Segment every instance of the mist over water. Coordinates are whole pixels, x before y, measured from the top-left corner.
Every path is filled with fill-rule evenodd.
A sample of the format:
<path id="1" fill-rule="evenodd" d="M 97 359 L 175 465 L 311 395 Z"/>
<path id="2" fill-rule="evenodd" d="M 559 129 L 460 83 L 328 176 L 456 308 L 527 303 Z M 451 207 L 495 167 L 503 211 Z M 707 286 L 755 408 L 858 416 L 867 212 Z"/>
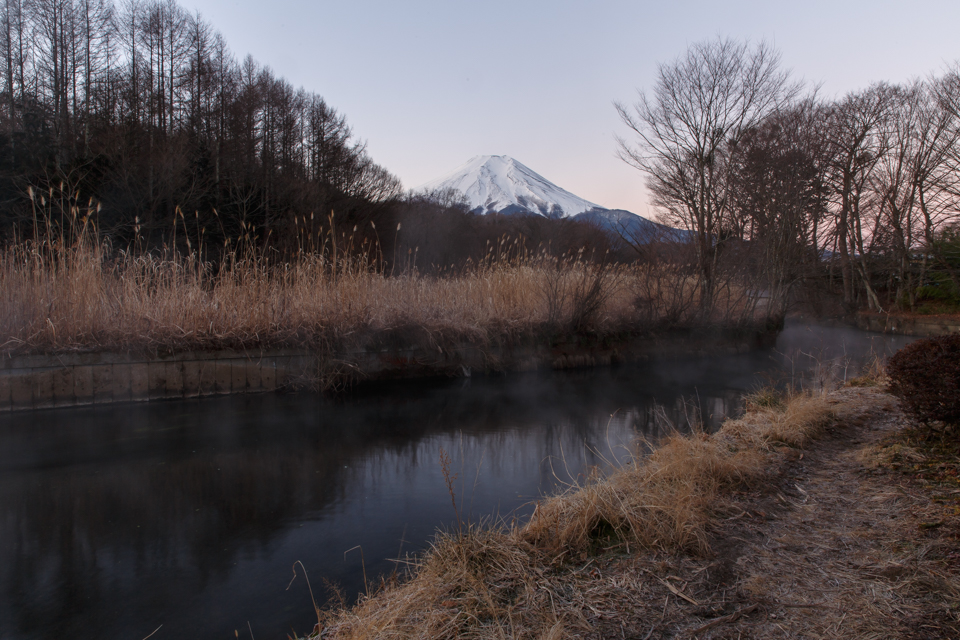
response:
<path id="1" fill-rule="evenodd" d="M 464 519 L 524 518 L 535 500 L 598 468 L 606 468 L 636 450 L 638 437 L 654 443 L 664 427 L 686 428 L 700 416 L 708 430 L 742 409 L 742 394 L 769 382 L 809 386 L 853 376 L 871 357 L 888 355 L 912 339 L 791 322 L 772 349 L 731 356 L 667 359 L 617 368 L 407 382 L 372 386 L 334 401 L 309 394 L 235 396 L 212 399 L 11 414 L 0 417 L 0 638 L 142 638 L 159 627 L 153 639 L 249 637 L 247 622 L 258 640 L 308 632 L 315 621 L 302 571 L 288 590 L 294 562 L 303 562 L 320 603 L 329 595 L 323 581 L 338 583 L 348 601 L 364 590 L 363 572 L 371 579 L 395 569 L 392 559 L 424 549 L 437 528 L 454 526 L 458 510 Z M 457 504 L 455 511 L 440 467 L 441 451 L 450 456 Z"/>

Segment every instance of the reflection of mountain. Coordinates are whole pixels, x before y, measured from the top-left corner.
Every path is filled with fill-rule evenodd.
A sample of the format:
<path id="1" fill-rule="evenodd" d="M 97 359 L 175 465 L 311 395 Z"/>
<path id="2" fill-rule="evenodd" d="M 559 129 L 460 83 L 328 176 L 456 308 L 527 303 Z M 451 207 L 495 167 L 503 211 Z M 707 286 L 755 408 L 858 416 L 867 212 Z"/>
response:
<path id="1" fill-rule="evenodd" d="M 673 421 L 682 425 L 684 395 L 730 407 L 738 395 L 729 372 L 698 383 L 697 375 L 713 375 L 703 363 L 474 379 L 470 382 L 400 383 L 367 390 L 336 402 L 309 396 L 258 396 L 9 415 L 0 424 L 0 637 L 142 637 L 162 623 L 166 637 L 219 635 L 251 619 L 257 638 L 280 636 L 294 623 L 300 631 L 310 625 L 307 592 L 284 592 L 293 560 L 302 559 L 314 578 L 332 577 L 344 583 L 350 595 L 361 589 L 359 559 L 343 552 L 361 543 L 369 573 L 389 571 L 403 536 L 406 550 L 420 549 L 436 527 L 450 523 L 453 514 L 437 461 L 441 447 L 454 457 L 462 506 L 476 515 L 508 514 L 570 474 L 576 477 L 585 466 L 602 464 L 638 433 L 656 437 L 652 398 L 664 404 Z M 748 379 L 767 359 L 742 357 L 739 365 Z"/>

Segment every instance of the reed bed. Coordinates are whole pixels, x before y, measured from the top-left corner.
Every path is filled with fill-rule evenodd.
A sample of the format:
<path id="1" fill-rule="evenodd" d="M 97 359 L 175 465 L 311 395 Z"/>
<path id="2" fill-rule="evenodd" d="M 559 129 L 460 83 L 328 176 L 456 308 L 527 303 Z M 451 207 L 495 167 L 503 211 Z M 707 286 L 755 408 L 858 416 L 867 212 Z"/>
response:
<path id="1" fill-rule="evenodd" d="M 729 493 L 764 476 L 778 447 L 798 447 L 810 442 L 837 414 L 856 409 L 833 396 L 796 393 L 769 407 L 754 407 L 742 419 L 729 421 L 715 434 L 672 435 L 650 454 L 603 477 L 599 476 L 539 504 L 529 521 L 521 526 L 465 527 L 440 534 L 429 551 L 416 561 L 407 580 L 384 584 L 372 597 L 365 597 L 354 607 L 319 613 L 319 624 L 312 637 L 335 638 L 568 638 L 583 622 L 583 612 L 605 605 L 638 576 L 620 577 L 604 603 L 583 604 L 590 599 L 585 593 L 603 587 L 584 572 L 594 559 L 609 553 L 647 551 L 701 555 L 707 551 L 707 532 Z"/>
<path id="2" fill-rule="evenodd" d="M 85 217 L 68 226 L 46 223 L 34 233 L 38 240 L 16 242 L 0 251 L 0 352 L 7 354 L 85 350 L 184 350 L 291 346 L 332 349 L 358 347 L 387 335 L 441 346 L 450 343 L 475 343 L 559 333 L 607 333 L 681 325 L 697 321 L 741 322 L 759 315 L 745 287 L 737 287 L 705 318 L 697 308 L 697 284 L 676 265 L 616 265 L 578 255 L 557 257 L 514 250 L 506 239 L 482 261 L 436 276 L 384 266 L 378 246 L 354 250 L 351 238 L 325 243 L 316 251 L 301 251 L 286 261 L 263 249 L 229 247 L 216 264 L 201 259 L 203 248 L 186 252 L 114 250 Z"/>

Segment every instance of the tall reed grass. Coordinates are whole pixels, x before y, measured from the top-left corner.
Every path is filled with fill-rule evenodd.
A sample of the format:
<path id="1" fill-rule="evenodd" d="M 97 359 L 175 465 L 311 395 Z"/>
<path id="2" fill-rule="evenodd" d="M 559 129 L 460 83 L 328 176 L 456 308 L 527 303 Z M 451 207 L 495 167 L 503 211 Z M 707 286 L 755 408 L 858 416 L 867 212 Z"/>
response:
<path id="1" fill-rule="evenodd" d="M 65 205 L 55 216 L 47 199 L 30 194 L 39 207 L 31 239 L 14 241 L 0 251 L 0 353 L 61 352 L 75 350 L 178 350 L 295 346 L 334 349 L 362 345 L 390 332 L 440 344 L 449 341 L 482 343 L 505 338 L 571 332 L 617 332 L 688 324 L 705 319 L 696 313 L 698 292 L 694 279 L 674 264 L 616 265 L 581 254 L 561 257 L 521 249 L 517 242 L 504 239 L 481 261 L 436 275 L 424 275 L 396 264 L 386 267 L 379 245 L 354 246 L 353 233 L 336 232 L 332 217 L 323 237 L 303 236 L 295 253 L 285 258 L 246 237 L 220 248 L 216 262 L 207 260 L 201 232 L 186 240 L 188 225 L 181 212 L 174 226 L 185 249 L 144 250 L 137 243 L 118 249 L 95 228 L 96 208 Z M 747 287 L 730 287 L 708 319 L 711 323 L 753 321 L 760 315 Z"/>

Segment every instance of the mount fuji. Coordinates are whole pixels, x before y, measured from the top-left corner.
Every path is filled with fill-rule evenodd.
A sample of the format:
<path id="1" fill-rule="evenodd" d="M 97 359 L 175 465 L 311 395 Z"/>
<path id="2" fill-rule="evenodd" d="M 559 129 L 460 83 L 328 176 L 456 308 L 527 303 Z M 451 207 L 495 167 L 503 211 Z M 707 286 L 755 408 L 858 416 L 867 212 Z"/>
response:
<path id="1" fill-rule="evenodd" d="M 570 218 L 589 222 L 604 229 L 620 239 L 642 243 L 655 240 L 682 241 L 686 236 L 685 232 L 662 225 L 625 210 L 604 208 L 566 191 L 511 157 L 500 155 L 477 156 L 447 175 L 422 185 L 414 192 L 426 194 L 452 192 L 462 194 L 470 210 L 478 214 L 496 213 L 509 215 L 516 214 L 536 215 L 551 218 Z"/>

